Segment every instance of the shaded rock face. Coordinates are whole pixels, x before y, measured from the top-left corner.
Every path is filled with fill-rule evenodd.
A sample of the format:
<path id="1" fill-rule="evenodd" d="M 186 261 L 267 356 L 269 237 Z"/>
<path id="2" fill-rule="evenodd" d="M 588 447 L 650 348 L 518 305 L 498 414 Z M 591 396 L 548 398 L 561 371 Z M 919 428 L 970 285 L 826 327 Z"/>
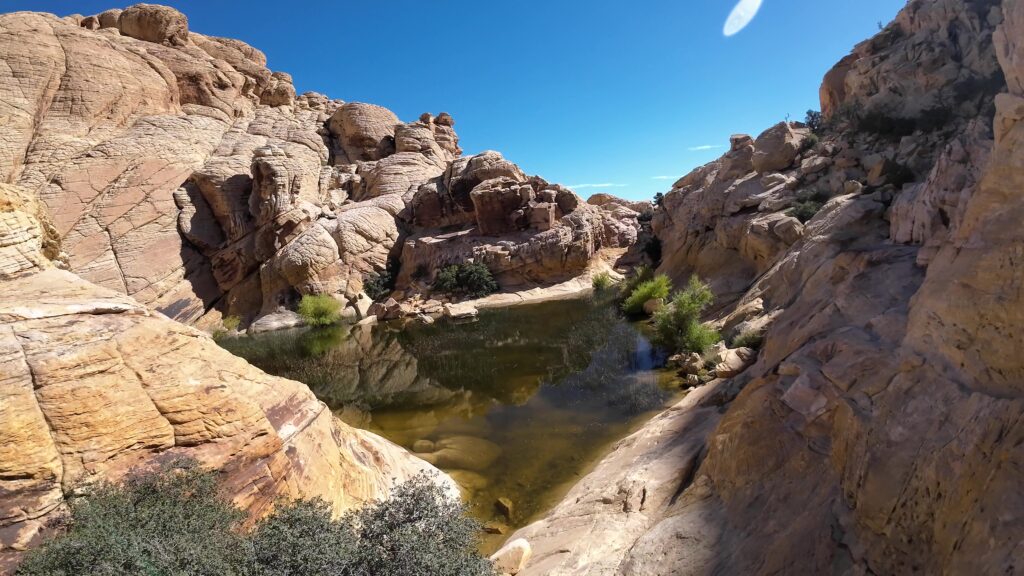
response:
<path id="1" fill-rule="evenodd" d="M 426 115 L 405 124 L 386 108 L 362 103 L 346 103 L 313 93 L 296 96 L 290 75 L 268 70 L 263 53 L 237 40 L 206 36 L 189 30 L 187 17 L 170 7 L 141 4 L 88 17 L 61 19 L 48 14 L 22 13 L 0 15 L 0 51 L 9 65 L 0 74 L 0 85 L 13 95 L 0 104 L 7 128 L 0 138 L 0 180 L 19 185 L 40 198 L 60 239 L 70 269 L 89 281 L 130 296 L 180 321 L 214 326 L 221 316 L 236 315 L 246 322 L 291 305 L 304 293 L 331 293 L 351 302 L 357 301 L 365 277 L 382 272 L 403 250 L 400 239 L 425 227 L 478 224 L 470 194 L 483 181 L 506 175 L 523 184 L 528 180 L 517 166 L 492 153 L 464 160 L 450 114 Z M 508 214 L 489 212 L 481 231 L 503 234 L 533 220 L 535 229 L 554 229 L 561 214 L 546 216 L 529 204 L 514 207 L 516 226 L 486 227 L 492 222 L 509 220 Z"/>
<path id="2" fill-rule="evenodd" d="M 762 174 L 753 164 L 760 139 L 734 138 L 730 153 L 678 181 L 653 220 L 666 254 L 662 269 L 681 281 L 694 272 L 709 280 L 726 304 L 714 318 L 731 337 L 750 325 L 768 326 L 764 346 L 753 365 L 737 376 L 708 383 L 619 445 L 547 518 L 513 535 L 529 540 L 534 554 L 522 574 L 927 574 L 1014 573 L 1020 567 L 1024 506 L 1018 485 L 1024 458 L 1020 428 L 1022 366 L 1016 352 L 1024 342 L 1020 263 L 1024 125 L 1021 85 L 1024 5 L 1015 1 L 914 1 L 876 38 L 861 45 L 826 76 L 821 98 L 827 114 L 835 116 L 843 101 L 882 105 L 899 93 L 899 115 L 930 109 L 933 97 L 958 95 L 942 127 L 919 124 L 903 136 L 840 118 L 821 134 L 821 142 Z M 812 196 L 823 206 L 800 227 L 788 220 L 787 208 Z M 979 91 L 964 89 L 964 80 L 989 77 L 1008 80 Z"/>
<path id="3" fill-rule="evenodd" d="M 282 497 L 324 498 L 337 513 L 386 495 L 395 483 L 430 468 L 400 448 L 376 436 L 342 424 L 303 384 L 267 375 L 217 346 L 207 335 L 154 313 L 125 295 L 95 285 L 54 266 L 41 251 L 47 232 L 28 193 L 4 184 L 0 188 L 0 280 L 0 423 L 0 573 L 11 567 L 21 551 L 40 542 L 54 517 L 66 511 L 65 497 L 100 480 L 115 481 L 131 470 L 179 457 L 190 457 L 218 470 L 235 503 L 255 518 L 269 511 L 274 501 Z"/>

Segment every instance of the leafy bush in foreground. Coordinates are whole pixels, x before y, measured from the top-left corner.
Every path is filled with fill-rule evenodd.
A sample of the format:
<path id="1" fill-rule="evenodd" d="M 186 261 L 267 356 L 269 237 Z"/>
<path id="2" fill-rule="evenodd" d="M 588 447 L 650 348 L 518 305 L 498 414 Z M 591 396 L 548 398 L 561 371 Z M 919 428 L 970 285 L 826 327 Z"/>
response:
<path id="1" fill-rule="evenodd" d="M 157 472 L 132 477 L 122 485 L 102 485 L 87 497 L 73 500 L 66 532 L 30 554 L 16 573 L 21 576 L 123 575 L 326 576 L 414 575 L 463 576 L 493 576 L 493 566 L 477 552 L 478 523 L 466 517 L 461 503 L 452 500 L 424 474 L 396 488 L 392 498 L 334 520 L 328 505 L 318 500 L 282 504 L 247 535 L 238 526 L 244 515 L 219 494 L 216 473 L 199 469 L 193 462 L 177 462 Z"/>
<path id="2" fill-rule="evenodd" d="M 463 263 L 444 267 L 437 275 L 433 284 L 433 289 L 439 292 L 473 298 L 479 298 L 498 291 L 498 285 L 489 269 L 483 263 Z"/>
<path id="3" fill-rule="evenodd" d="M 156 574 L 212 574 L 239 575 L 248 557 L 245 539 L 233 530 L 244 515 L 220 496 L 216 476 L 189 462 L 175 462 L 159 472 L 132 476 L 121 485 L 103 484 L 91 490 L 88 496 L 70 500 L 70 515 L 66 532 L 30 554 L 17 571 L 18 576 L 44 576 Z"/>
<path id="4" fill-rule="evenodd" d="M 635 315 L 643 313 L 643 307 L 646 302 L 653 299 L 667 298 L 671 290 L 671 283 L 668 277 L 664 275 L 658 275 L 651 279 L 641 283 L 634 289 L 622 304 L 622 309 L 626 314 Z"/>
<path id="5" fill-rule="evenodd" d="M 341 303 L 334 298 L 328 295 L 304 295 L 300 301 L 298 308 L 298 312 L 310 326 L 326 326 L 338 322 L 340 315 Z"/>
<path id="6" fill-rule="evenodd" d="M 675 294 L 671 302 L 655 313 L 654 324 L 659 344 L 681 353 L 697 352 L 702 354 L 721 339 L 719 333 L 701 323 L 700 318 L 705 309 L 713 303 L 714 297 L 708 285 L 704 283 L 696 276 L 692 276 L 685 289 Z"/>

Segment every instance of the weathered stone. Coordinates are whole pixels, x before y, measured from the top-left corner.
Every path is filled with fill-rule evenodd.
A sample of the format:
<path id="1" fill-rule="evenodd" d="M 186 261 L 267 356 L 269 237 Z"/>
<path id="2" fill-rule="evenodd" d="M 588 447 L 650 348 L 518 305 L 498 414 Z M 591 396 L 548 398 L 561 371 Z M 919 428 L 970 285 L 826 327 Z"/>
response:
<path id="1" fill-rule="evenodd" d="M 792 166 L 799 152 L 804 138 L 808 135 L 809 131 L 805 128 L 796 127 L 788 123 L 783 122 L 762 133 L 753 144 L 754 150 L 751 160 L 754 170 L 761 174 L 784 170 Z"/>
<path id="2" fill-rule="evenodd" d="M 532 552 L 529 542 L 521 538 L 512 541 L 508 543 L 489 558 L 494 564 L 495 569 L 501 574 L 505 574 L 514 576 L 520 573 L 530 560 Z"/>
<path id="3" fill-rule="evenodd" d="M 118 15 L 118 27 L 123 35 L 149 42 L 179 46 L 185 45 L 189 39 L 188 21 L 185 15 L 171 7 L 151 4 L 136 4 L 126 9 Z"/>

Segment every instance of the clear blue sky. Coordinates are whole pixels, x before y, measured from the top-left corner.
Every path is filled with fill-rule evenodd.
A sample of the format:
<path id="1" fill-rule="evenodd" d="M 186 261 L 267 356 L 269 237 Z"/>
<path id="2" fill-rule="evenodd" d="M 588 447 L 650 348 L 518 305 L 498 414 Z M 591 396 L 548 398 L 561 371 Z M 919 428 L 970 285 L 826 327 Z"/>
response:
<path id="1" fill-rule="evenodd" d="M 736 0 L 360 0 L 227 1 L 217 0 L 165 0 L 188 15 L 192 31 L 244 40 L 267 53 L 270 67 L 293 75 L 298 92 L 313 90 L 348 101 L 363 101 L 387 106 L 408 122 L 424 111 L 452 113 L 466 153 L 497 149 L 529 172 L 576 188 L 584 196 L 600 191 L 641 199 L 668 189 L 676 178 L 723 153 L 730 133 L 757 133 L 783 118 L 802 119 L 807 108 L 818 108 L 818 89 L 823 74 L 856 43 L 876 33 L 879 21 L 889 22 L 903 5 L 903 0 L 766 0 L 754 21 L 739 34 L 726 38 L 721 29 Z M 2 0 L 0 9 L 92 14 L 118 5 L 106 0 Z"/>

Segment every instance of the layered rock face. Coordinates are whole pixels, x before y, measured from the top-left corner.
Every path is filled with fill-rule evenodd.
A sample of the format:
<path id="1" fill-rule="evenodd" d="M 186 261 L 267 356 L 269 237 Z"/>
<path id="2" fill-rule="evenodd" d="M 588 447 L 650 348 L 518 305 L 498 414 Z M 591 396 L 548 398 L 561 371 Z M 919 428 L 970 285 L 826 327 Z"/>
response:
<path id="1" fill-rule="evenodd" d="M 1024 453 L 1019 419 L 1024 409 L 1019 351 L 1024 335 L 1020 225 L 1024 171 L 1024 4 L 1013 0 L 913 0 L 879 36 L 861 45 L 826 76 L 821 98 L 828 125 L 815 144 L 806 126 L 781 124 L 757 138 L 736 136 L 727 155 L 678 181 L 653 220 L 666 254 L 662 269 L 681 281 L 695 272 L 711 282 L 726 305 L 714 317 L 728 337 L 751 330 L 766 330 L 765 344 L 754 365 L 736 377 L 712 382 L 623 442 L 547 518 L 517 533 L 531 543 L 534 554 L 523 574 L 934 574 L 1013 573 L 1021 567 L 1024 503 L 1018 486 Z M 794 222 L 792 207 L 810 219 Z"/>
<path id="2" fill-rule="evenodd" d="M 430 281 L 436 271 L 446 265 L 471 260 L 484 263 L 505 287 L 549 283 L 581 274 L 602 248 L 622 248 L 631 246 L 636 242 L 640 226 L 637 220 L 639 212 L 614 202 L 598 205 L 587 203 L 570 190 L 537 177 L 528 177 L 516 166 L 496 152 L 489 151 L 470 158 L 461 158 L 452 163 L 443 176 L 420 187 L 411 201 L 412 219 L 418 230 L 404 242 L 401 255 L 402 270 L 397 283 L 399 288 Z"/>
<path id="3" fill-rule="evenodd" d="M 344 425 L 301 383 L 267 375 L 221 349 L 207 335 L 155 313 L 126 296 L 54 267 L 44 253 L 49 230 L 30 195 L 10 185 L 0 186 L 0 423 L 0 574 L 13 566 L 20 552 L 40 541 L 51 521 L 65 510 L 65 497 L 98 481 L 116 481 L 129 471 L 179 457 L 190 457 L 219 470 L 235 503 L 257 518 L 281 497 L 322 497 L 338 512 L 386 495 L 394 484 L 431 467 L 381 437 Z"/>
<path id="4" fill-rule="evenodd" d="M 0 137 L 0 181 L 19 185 L 42 200 L 61 239 L 69 269 L 87 280 L 129 296 L 178 320 L 194 323 L 204 316 L 237 315 L 245 321 L 292 304 L 301 294 L 326 293 L 354 303 L 366 277 L 380 272 L 405 250 L 400 240 L 419 228 L 453 224 L 474 224 L 484 235 L 514 232 L 530 224 L 537 230 L 568 228 L 546 244 L 547 260 L 574 253 L 630 241 L 628 230 L 606 232 L 606 228 L 630 227 L 591 217 L 561 222 L 572 210 L 553 211 L 541 185 L 519 204 L 492 201 L 505 190 L 492 181 L 476 194 L 483 217 L 476 219 L 475 186 L 509 171 L 518 185 L 527 182 L 519 168 L 499 158 L 462 159 L 452 117 L 444 113 L 404 124 L 387 109 L 367 104 L 345 103 L 312 93 L 297 96 L 289 75 L 267 69 L 265 55 L 242 42 L 190 32 L 186 16 L 170 7 L 143 4 L 84 18 L 22 13 L 0 15 L 0 50 L 6 63 L 0 82 L 8 96 L 0 104 L 7 128 Z"/>

